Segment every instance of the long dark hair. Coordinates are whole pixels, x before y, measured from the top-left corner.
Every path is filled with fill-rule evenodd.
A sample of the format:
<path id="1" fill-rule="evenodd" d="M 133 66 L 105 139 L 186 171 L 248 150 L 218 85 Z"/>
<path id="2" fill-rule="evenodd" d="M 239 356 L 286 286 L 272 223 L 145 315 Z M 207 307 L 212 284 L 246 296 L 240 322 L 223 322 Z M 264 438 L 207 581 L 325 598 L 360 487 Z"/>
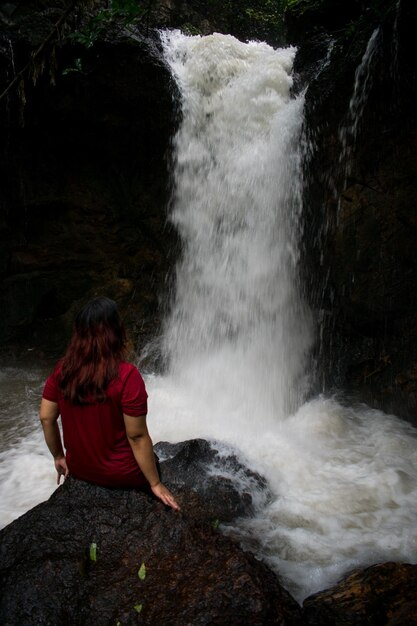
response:
<path id="1" fill-rule="evenodd" d="M 107 297 L 98 297 L 88 302 L 76 316 L 73 334 L 68 346 L 66 353 L 61 362 L 61 375 L 60 386 L 63 392 L 64 398 L 74 404 L 82 405 L 106 401 L 106 389 L 111 381 L 117 377 L 120 363 L 125 354 L 126 340 L 126 333 L 115 302 Z"/>

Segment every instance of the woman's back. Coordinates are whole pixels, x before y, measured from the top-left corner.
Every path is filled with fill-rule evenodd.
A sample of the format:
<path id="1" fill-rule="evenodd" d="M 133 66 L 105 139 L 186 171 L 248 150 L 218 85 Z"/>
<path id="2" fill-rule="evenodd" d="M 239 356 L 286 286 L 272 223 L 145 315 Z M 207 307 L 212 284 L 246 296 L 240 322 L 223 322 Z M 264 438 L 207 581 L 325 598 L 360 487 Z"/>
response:
<path id="1" fill-rule="evenodd" d="M 111 381 L 106 390 L 106 400 L 82 405 L 72 403 L 66 399 L 60 387 L 62 369 L 58 366 L 46 383 L 43 397 L 50 401 L 57 403 L 61 415 L 68 468 L 70 473 L 77 478 L 108 486 L 131 487 L 146 485 L 146 480 L 138 467 L 127 438 L 123 415 L 126 414 L 134 417 L 145 416 L 147 412 L 147 395 L 144 382 L 136 367 L 122 360 L 119 366 L 119 375 Z"/>

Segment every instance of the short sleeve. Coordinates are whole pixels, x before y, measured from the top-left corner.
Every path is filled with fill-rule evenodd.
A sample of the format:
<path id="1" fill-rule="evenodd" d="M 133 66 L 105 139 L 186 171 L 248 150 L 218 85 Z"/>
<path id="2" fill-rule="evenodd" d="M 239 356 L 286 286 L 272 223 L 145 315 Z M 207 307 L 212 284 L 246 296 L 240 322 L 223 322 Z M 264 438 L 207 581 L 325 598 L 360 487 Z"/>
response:
<path id="1" fill-rule="evenodd" d="M 125 381 L 122 394 L 122 401 L 121 401 L 123 413 L 129 416 L 138 417 L 147 414 L 147 395 L 145 384 L 141 375 L 135 366 L 133 366 Z"/>
<path id="2" fill-rule="evenodd" d="M 47 400 L 58 403 L 58 399 L 59 389 L 57 379 L 55 371 L 47 380 L 45 384 L 44 390 L 42 396 L 44 398 Z"/>

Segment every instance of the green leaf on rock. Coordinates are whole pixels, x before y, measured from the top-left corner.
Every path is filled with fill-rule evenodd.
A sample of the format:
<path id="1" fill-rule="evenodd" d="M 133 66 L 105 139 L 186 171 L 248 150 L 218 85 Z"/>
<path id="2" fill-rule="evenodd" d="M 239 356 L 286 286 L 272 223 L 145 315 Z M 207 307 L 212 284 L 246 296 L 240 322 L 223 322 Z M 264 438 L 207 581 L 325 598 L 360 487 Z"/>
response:
<path id="1" fill-rule="evenodd" d="M 138 614 L 141 613 L 143 606 L 142 604 L 136 604 L 134 607 L 135 610 Z"/>
<path id="2" fill-rule="evenodd" d="M 220 525 L 219 519 L 215 519 L 214 521 L 213 519 L 212 526 L 214 530 L 217 530 L 219 526 L 219 523 Z"/>
<path id="3" fill-rule="evenodd" d="M 138 576 L 141 581 L 145 580 L 146 576 L 146 567 L 144 563 L 142 563 L 138 571 Z"/>
<path id="4" fill-rule="evenodd" d="M 93 541 L 90 545 L 89 555 L 91 561 L 96 562 L 97 558 L 97 544 L 94 542 Z"/>

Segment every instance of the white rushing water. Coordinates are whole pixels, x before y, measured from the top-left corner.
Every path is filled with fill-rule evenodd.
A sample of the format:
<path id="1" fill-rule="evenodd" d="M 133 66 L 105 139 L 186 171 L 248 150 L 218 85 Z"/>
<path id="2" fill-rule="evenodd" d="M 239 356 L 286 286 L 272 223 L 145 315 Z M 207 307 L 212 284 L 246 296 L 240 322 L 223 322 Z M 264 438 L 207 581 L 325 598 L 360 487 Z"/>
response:
<path id="1" fill-rule="evenodd" d="M 20 367 L 2 366 L 0 370 L 0 528 L 28 510 L 36 504 L 48 498 L 56 486 L 51 457 L 45 445 L 39 424 L 38 410 L 42 388 L 43 372 L 39 369 L 29 369 Z"/>
<path id="2" fill-rule="evenodd" d="M 166 55 L 183 95 L 183 122 L 174 143 L 176 161 L 175 174 L 176 190 L 171 218 L 183 238 L 183 257 L 178 267 L 174 307 L 166 326 L 164 352 L 171 357 L 171 369 L 210 403 L 217 397 L 230 421 L 236 412 L 238 428 L 241 411 L 248 415 L 262 414 L 264 423 L 286 415 L 297 407 L 303 389 L 305 368 L 304 358 L 311 341 L 308 314 L 295 287 L 298 256 L 297 229 L 301 200 L 300 154 L 297 143 L 301 131 L 303 99 L 291 100 L 289 94 L 292 81 L 290 74 L 295 48 L 275 51 L 265 43 L 243 44 L 231 36 L 187 37 L 177 32 L 164 35 Z"/>
<path id="3" fill-rule="evenodd" d="M 339 156 L 339 162 L 343 166 L 345 185 L 351 172 L 352 159 L 354 154 L 357 139 L 364 111 L 373 82 L 373 65 L 376 59 L 381 37 L 381 32 L 380 28 L 376 28 L 373 32 L 367 44 L 367 46 L 360 63 L 357 68 L 355 74 L 353 90 L 349 103 L 347 118 L 339 130 L 339 139 L 341 143 L 341 148 Z"/>
<path id="4" fill-rule="evenodd" d="M 164 35 L 165 52 L 182 94 L 183 120 L 175 141 L 175 192 L 171 216 L 182 238 L 184 251 L 178 267 L 172 311 L 166 323 L 163 346 L 171 361 L 168 375 L 146 377 L 149 399 L 149 427 L 154 440 L 180 441 L 194 437 L 214 438 L 238 449 L 244 461 L 267 478 L 274 497 L 265 505 L 260 499 L 256 516 L 229 529 L 273 567 L 298 600 L 333 583 L 353 567 L 388 560 L 417 561 L 417 464 L 416 431 L 399 419 L 364 407 L 348 408 L 331 399 L 318 398 L 304 404 L 306 359 L 311 340 L 311 317 L 298 292 L 298 219 L 301 208 L 300 134 L 303 117 L 303 98 L 290 98 L 293 49 L 275 50 L 261 43 L 243 44 L 229 36 L 189 37 L 173 33 Z M 2 369 L 4 398 L 0 466 L 1 523 L 6 523 L 50 494 L 54 486 L 53 464 L 42 442 L 36 414 L 44 372 Z"/>

